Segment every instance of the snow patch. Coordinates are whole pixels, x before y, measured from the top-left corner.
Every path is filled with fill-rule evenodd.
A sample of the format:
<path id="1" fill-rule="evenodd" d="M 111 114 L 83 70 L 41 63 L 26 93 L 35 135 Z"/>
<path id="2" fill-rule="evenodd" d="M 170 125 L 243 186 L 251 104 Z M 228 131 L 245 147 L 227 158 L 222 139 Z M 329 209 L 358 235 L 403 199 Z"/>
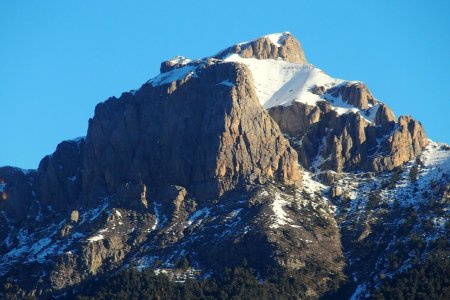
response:
<path id="1" fill-rule="evenodd" d="M 358 285 L 355 291 L 351 297 L 350 300 L 357 300 L 362 298 L 366 298 L 367 290 L 367 286 L 365 282 L 364 284 L 362 284 Z"/>
<path id="2" fill-rule="evenodd" d="M 192 225 L 199 217 L 204 216 L 205 218 L 209 216 L 210 214 L 210 210 L 207 208 L 203 208 L 203 209 L 196 211 L 188 220 L 188 225 Z"/>
<path id="3" fill-rule="evenodd" d="M 180 68 L 177 68 L 167 72 L 159 74 L 159 75 L 149 81 L 154 87 L 166 84 L 184 79 L 187 79 L 193 76 L 195 76 L 195 72 L 196 66 L 188 64 Z"/>
<path id="4" fill-rule="evenodd" d="M 259 39 L 264 38 L 268 38 L 271 42 L 273 44 L 278 47 L 283 46 L 280 44 L 284 43 L 284 41 L 290 34 L 290 32 L 285 32 L 281 33 L 276 33 L 265 35 L 256 39 L 255 39 L 248 41 L 238 43 L 237 45 L 242 46 L 249 44 Z"/>
<path id="5" fill-rule="evenodd" d="M 155 218 L 155 223 L 152 227 L 152 230 L 156 230 L 158 227 L 158 226 L 161 222 L 160 213 L 158 209 L 158 205 L 155 201 L 153 205 L 156 219 Z"/>
<path id="6" fill-rule="evenodd" d="M 104 239 L 104 236 L 102 234 L 98 234 L 96 235 L 95 235 L 87 239 L 87 241 L 92 242 L 94 242 Z"/>
<path id="7" fill-rule="evenodd" d="M 192 61 L 191 60 L 185 57 L 181 56 L 177 56 L 168 61 L 170 63 L 173 65 L 179 64 L 180 65 L 185 65 Z"/>
<path id="8" fill-rule="evenodd" d="M 79 224 L 80 225 L 87 221 L 92 221 L 98 218 L 103 211 L 108 207 L 109 203 L 108 204 L 109 197 L 104 197 L 103 199 L 103 203 L 96 208 L 94 209 L 89 210 L 83 213 L 80 218 L 81 220 Z"/>
<path id="9" fill-rule="evenodd" d="M 29 251 L 30 251 L 30 256 L 34 256 L 35 255 L 39 252 L 51 242 L 51 239 L 47 237 L 48 238 L 44 238 L 38 241 L 32 245 Z"/>
<path id="10" fill-rule="evenodd" d="M 313 179 L 313 175 L 310 171 L 305 170 L 303 174 L 302 182 L 303 189 L 311 193 L 322 193 L 327 187 L 323 184 Z"/>
<path id="11" fill-rule="evenodd" d="M 223 85 L 231 87 L 235 86 L 234 85 L 234 83 L 229 80 L 225 80 L 221 82 L 216 85 Z"/>
<path id="12" fill-rule="evenodd" d="M 363 111 L 358 108 L 353 106 L 354 105 L 349 104 L 342 99 L 342 97 L 335 97 L 327 93 L 324 97 L 327 101 L 331 103 L 334 110 L 340 115 L 342 115 L 351 112 L 356 113 L 360 113 L 360 117 L 361 115 L 368 123 L 372 123 L 375 121 L 375 117 L 379 107 L 380 107 L 380 104 L 376 104 L 376 105 L 371 107 L 368 109 Z"/>
<path id="13" fill-rule="evenodd" d="M 450 148 L 448 145 L 441 143 L 437 143 L 430 140 L 428 144 L 419 159 L 423 162 L 425 169 L 420 175 L 418 180 L 420 185 L 430 184 L 431 180 L 436 180 L 441 179 L 442 175 L 446 174 L 450 175 Z"/>
<path id="14" fill-rule="evenodd" d="M 321 70 L 309 64 L 297 64 L 279 60 L 268 59 L 262 60 L 254 58 L 243 58 L 236 54 L 232 54 L 225 59 L 225 61 L 244 63 L 252 73 L 257 94 L 261 104 L 267 109 L 276 106 L 282 105 L 286 106 L 295 101 L 301 102 L 306 104 L 315 105 L 316 102 L 324 98 L 313 93 L 309 90 L 316 85 L 328 87 L 332 87 L 346 81 L 332 78 Z"/>
<path id="15" fill-rule="evenodd" d="M 263 36 L 267 38 L 272 42 L 272 43 L 278 47 L 282 46 L 282 45 L 287 37 L 290 33 L 288 32 L 285 32 L 281 33 L 276 33 Z"/>
<path id="16" fill-rule="evenodd" d="M 146 256 L 141 258 L 136 261 L 136 269 L 140 272 L 143 270 L 153 266 L 157 258 L 158 260 L 158 257 L 156 256 Z"/>
<path id="17" fill-rule="evenodd" d="M 289 106 L 294 102 L 298 102 L 313 106 L 319 101 L 326 101 L 330 102 L 332 109 L 336 111 L 339 115 L 350 113 L 358 113 L 369 122 L 373 122 L 379 106 L 374 106 L 365 111 L 359 109 L 347 103 L 340 98 L 335 98 L 330 95 L 319 95 L 312 92 L 315 87 L 323 87 L 327 89 L 334 87 L 340 84 L 348 83 L 348 81 L 332 78 L 320 69 L 310 64 L 300 64 L 292 63 L 281 60 L 248 58 L 243 58 L 237 54 L 231 54 L 223 60 L 226 61 L 243 63 L 249 68 L 252 74 L 257 95 L 262 106 L 267 109 L 277 106 Z"/>
<path id="18" fill-rule="evenodd" d="M 242 208 L 241 208 L 234 210 L 230 213 L 228 214 L 227 219 L 234 219 L 242 210 Z"/>
<path id="19" fill-rule="evenodd" d="M 269 196 L 269 195 L 268 191 L 264 190 L 262 190 L 260 194 L 260 196 Z"/>
<path id="20" fill-rule="evenodd" d="M 289 203 L 281 197 L 279 193 L 275 193 L 274 201 L 273 201 L 272 205 L 272 209 L 274 213 L 274 215 L 275 223 L 270 226 L 272 228 L 277 228 L 281 226 L 286 225 L 289 221 L 293 221 L 287 217 L 287 213 L 283 210 L 283 207 L 287 205 Z"/>

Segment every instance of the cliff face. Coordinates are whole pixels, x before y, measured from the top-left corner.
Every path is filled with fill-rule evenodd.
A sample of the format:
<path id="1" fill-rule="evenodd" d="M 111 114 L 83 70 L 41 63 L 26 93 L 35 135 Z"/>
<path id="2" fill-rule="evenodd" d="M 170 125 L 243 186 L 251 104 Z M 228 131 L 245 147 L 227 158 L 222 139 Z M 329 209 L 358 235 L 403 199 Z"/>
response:
<path id="1" fill-rule="evenodd" d="M 243 66 L 231 63 L 202 63 L 197 69 L 194 77 L 177 82 L 156 86 L 147 83 L 134 95 L 126 93 L 119 99 L 111 99 L 97 107 L 95 116 L 90 122 L 86 145 L 86 158 L 84 165 L 83 190 L 94 194 L 103 187 L 106 194 L 114 193 L 119 186 L 129 181 L 145 183 L 152 186 L 179 185 L 187 188 L 201 199 L 219 196 L 246 182 L 264 183 L 268 180 L 275 179 L 290 184 L 298 183 L 300 179 L 296 153 L 282 135 L 277 125 L 263 109 L 255 95 L 250 72 Z"/>
<path id="2" fill-rule="evenodd" d="M 364 84 L 332 78 L 316 67 L 307 64 L 300 43 L 289 33 L 270 35 L 227 48 L 213 57 L 192 61 L 181 56 L 161 63 L 160 74 L 135 91 L 127 92 L 97 105 L 85 138 L 61 142 L 53 154 L 45 157 L 35 172 L 8 167 L 0 168 L 0 193 L 3 197 L 0 226 L 0 278 L 6 280 L 5 290 L 17 284 L 23 296 L 32 294 L 43 298 L 80 284 L 94 276 L 129 267 L 173 270 L 178 260 L 188 257 L 201 274 L 241 264 L 244 260 L 264 277 L 274 269 L 284 274 L 301 274 L 306 294 L 314 298 L 337 289 L 348 275 L 355 285 L 376 286 L 374 278 L 386 271 L 378 261 L 386 261 L 393 250 L 379 239 L 389 239 L 389 243 L 405 243 L 396 225 L 376 231 L 381 222 L 389 223 L 389 217 L 400 223 L 412 203 L 420 203 L 425 210 L 420 223 L 436 217 L 434 210 L 447 208 L 446 196 L 450 170 L 447 149 L 427 140 L 421 124 L 410 117 L 397 118 L 388 106 L 376 99 Z M 419 254 L 424 255 L 433 249 L 430 241 Z M 443 231 L 436 226 L 430 236 L 439 237 Z M 391 199 L 402 199 L 403 203 L 392 205 Z M 423 233 L 419 223 L 414 234 Z M 377 253 L 369 250 L 376 243 Z M 434 195 L 429 197 L 430 184 Z"/>

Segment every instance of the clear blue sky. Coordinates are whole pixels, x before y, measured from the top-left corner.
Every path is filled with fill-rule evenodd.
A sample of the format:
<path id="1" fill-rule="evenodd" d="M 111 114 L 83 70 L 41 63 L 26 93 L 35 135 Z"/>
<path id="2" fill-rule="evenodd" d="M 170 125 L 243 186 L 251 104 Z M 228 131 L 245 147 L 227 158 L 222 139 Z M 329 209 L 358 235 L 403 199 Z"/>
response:
<path id="1" fill-rule="evenodd" d="M 95 105 L 111 96 L 119 96 L 121 92 L 136 88 L 159 72 L 159 62 L 177 55 L 199 58 L 213 54 L 227 46 L 273 32 L 290 31 L 301 41 L 309 62 L 337 78 L 365 81 L 375 96 L 393 108 L 397 115 L 410 114 L 422 122 L 430 139 L 450 143 L 450 1 L 253 1 L 195 1 L 126 1 L 104 0 L 88 1 L 0 0 L 0 110 L 1 114 L 0 165 L 12 165 L 24 168 L 36 168 L 43 155 L 52 153 L 60 141 L 86 135 L 88 118 L 93 116 Z"/>

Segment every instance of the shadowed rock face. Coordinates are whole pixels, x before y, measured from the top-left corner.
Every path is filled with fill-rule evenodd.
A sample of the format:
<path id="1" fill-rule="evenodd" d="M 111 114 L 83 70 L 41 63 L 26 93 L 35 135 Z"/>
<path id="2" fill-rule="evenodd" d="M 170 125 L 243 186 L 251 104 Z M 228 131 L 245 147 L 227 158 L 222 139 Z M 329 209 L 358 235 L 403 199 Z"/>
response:
<path id="1" fill-rule="evenodd" d="M 79 207 L 79 197 L 81 190 L 82 165 L 84 145 L 84 138 L 77 141 L 65 141 L 59 144 L 55 152 L 51 155 L 44 157 L 40 162 L 38 170 L 37 190 L 43 206 L 49 206 L 58 211 L 70 211 Z"/>
<path id="2" fill-rule="evenodd" d="M 230 54 L 238 54 L 244 58 L 271 59 L 281 59 L 285 61 L 293 63 L 306 64 L 307 62 L 302 48 L 299 42 L 289 33 L 284 33 L 277 37 L 279 43 L 275 43 L 268 37 L 262 37 L 250 42 L 236 45 L 226 49 L 215 56 L 217 58 L 223 58 Z"/>
<path id="3" fill-rule="evenodd" d="M 29 212 L 36 208 L 33 202 L 33 184 L 36 178 L 36 172 L 32 172 L 28 174 L 17 168 L 9 167 L 0 167 L 0 200 L 1 209 L 6 211 L 14 221 L 18 223 L 24 220 Z"/>

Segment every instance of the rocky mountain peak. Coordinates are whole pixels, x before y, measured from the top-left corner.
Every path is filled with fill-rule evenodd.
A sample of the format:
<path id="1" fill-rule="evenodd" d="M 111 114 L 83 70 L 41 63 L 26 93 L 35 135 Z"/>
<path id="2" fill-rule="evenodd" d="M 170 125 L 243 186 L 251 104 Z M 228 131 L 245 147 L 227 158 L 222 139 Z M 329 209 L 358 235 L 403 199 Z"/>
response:
<path id="1" fill-rule="evenodd" d="M 290 63 L 305 64 L 307 63 L 302 47 L 298 40 L 289 32 L 284 32 L 282 33 L 278 33 L 266 35 L 251 41 L 240 43 L 230 47 L 222 51 L 215 56 L 217 58 L 223 59 L 232 54 L 237 54 L 243 58 L 270 59 L 280 59 Z"/>
<path id="2" fill-rule="evenodd" d="M 448 218 L 441 213 L 449 210 L 450 176 L 450 147 L 429 141 L 421 124 L 409 116 L 396 117 L 391 109 L 375 97 L 364 83 L 334 78 L 306 61 L 301 45 L 289 32 L 265 36 L 229 47 L 213 57 L 194 60 L 179 56 L 161 63 L 160 73 L 137 89 L 99 103 L 89 124 L 86 137 L 60 143 L 53 154 L 44 157 L 35 172 L 9 167 L 0 168 L 0 281 L 8 283 L 0 287 L 0 293 L 17 285 L 23 291 L 20 298 L 29 295 L 44 299 L 75 289 L 99 274 L 105 275 L 129 268 L 157 270 L 174 270 L 181 259 L 188 260 L 200 276 L 245 263 L 263 277 L 274 270 L 289 276 L 298 276 L 304 293 L 301 298 L 314 298 L 337 289 L 347 277 L 356 292 L 376 286 L 378 278 L 396 271 L 385 269 L 395 252 L 391 245 L 404 243 L 406 256 L 396 259 L 401 263 L 408 264 L 410 253 L 406 235 L 425 236 L 420 226 L 426 227 L 427 240 L 414 250 L 420 258 L 435 246 L 431 245 L 448 227 Z M 409 217 L 413 205 L 421 208 Z"/>

